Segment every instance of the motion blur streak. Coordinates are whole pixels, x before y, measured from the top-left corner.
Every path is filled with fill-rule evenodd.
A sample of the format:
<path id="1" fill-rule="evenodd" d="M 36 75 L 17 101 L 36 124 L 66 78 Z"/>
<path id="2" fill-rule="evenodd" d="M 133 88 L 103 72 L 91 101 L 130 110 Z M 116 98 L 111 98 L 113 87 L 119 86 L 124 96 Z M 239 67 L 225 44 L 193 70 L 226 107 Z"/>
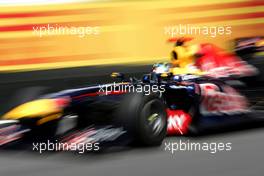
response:
<path id="1" fill-rule="evenodd" d="M 164 27 L 182 24 L 189 24 L 195 26 L 231 26 L 232 31 L 232 35 L 221 35 L 214 38 L 207 36 L 197 35 L 192 37 L 196 38 L 195 42 L 210 42 L 216 44 L 221 47 L 225 47 L 226 41 L 238 37 L 256 35 L 263 35 L 264 19 L 264 1 L 252 0 L 227 0 L 219 1 L 215 0 L 189 1 L 162 1 L 160 0 L 150 1 L 69 1 L 71 0 L 48 1 L 7 1 L 1 1 L 0 6 L 0 70 L 5 72 L 14 71 L 33 70 L 57 68 L 72 67 L 91 65 L 126 63 L 151 63 L 162 58 L 168 58 L 167 54 L 171 46 L 164 44 L 168 37 L 164 32 Z M 91 35 L 80 38 L 69 35 L 56 35 L 40 37 L 33 35 L 33 27 L 40 27 L 48 24 L 53 25 L 73 26 L 76 27 L 85 26 L 100 27 L 100 35 Z"/>

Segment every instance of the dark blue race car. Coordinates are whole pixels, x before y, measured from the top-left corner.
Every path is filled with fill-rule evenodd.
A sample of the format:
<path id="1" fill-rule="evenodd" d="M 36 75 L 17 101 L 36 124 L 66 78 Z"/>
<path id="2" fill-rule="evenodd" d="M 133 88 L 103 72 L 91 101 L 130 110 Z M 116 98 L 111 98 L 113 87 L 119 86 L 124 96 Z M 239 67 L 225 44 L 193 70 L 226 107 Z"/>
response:
<path id="1" fill-rule="evenodd" d="M 200 129 L 213 128 L 228 121 L 237 122 L 247 118 L 246 114 L 250 112 L 247 99 L 225 81 L 208 76 L 196 74 L 177 74 L 169 72 L 171 65 L 166 63 L 160 63 L 153 66 L 152 71 L 148 74 L 143 75 L 142 79 L 130 78 L 126 78 L 122 73 L 113 73 L 111 76 L 117 81 L 109 84 L 96 85 L 73 89 L 63 90 L 55 93 L 43 94 L 31 88 L 30 94 L 33 95 L 30 99 L 14 108 L 5 114 L 0 121 L 0 145 L 3 146 L 13 144 L 17 145 L 18 141 L 30 140 L 30 141 L 50 139 L 66 143 L 100 143 L 105 145 L 109 144 L 111 145 L 115 142 L 123 141 L 127 144 L 135 144 L 143 146 L 155 146 L 161 144 L 166 135 L 183 135 L 200 132 Z"/>

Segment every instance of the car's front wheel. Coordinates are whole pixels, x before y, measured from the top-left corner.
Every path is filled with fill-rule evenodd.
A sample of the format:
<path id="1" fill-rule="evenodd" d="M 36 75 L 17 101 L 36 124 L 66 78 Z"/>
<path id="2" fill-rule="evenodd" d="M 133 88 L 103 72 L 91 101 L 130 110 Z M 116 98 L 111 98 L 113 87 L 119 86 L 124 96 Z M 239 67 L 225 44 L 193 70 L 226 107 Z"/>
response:
<path id="1" fill-rule="evenodd" d="M 133 138 L 135 143 L 142 146 L 156 146 L 161 144 L 163 140 L 166 136 L 167 126 L 167 120 L 166 109 L 164 104 L 162 100 L 155 94 L 145 95 L 142 93 L 134 93 L 132 94 L 128 94 L 121 103 L 118 114 L 119 123 L 122 123 L 125 129 Z"/>

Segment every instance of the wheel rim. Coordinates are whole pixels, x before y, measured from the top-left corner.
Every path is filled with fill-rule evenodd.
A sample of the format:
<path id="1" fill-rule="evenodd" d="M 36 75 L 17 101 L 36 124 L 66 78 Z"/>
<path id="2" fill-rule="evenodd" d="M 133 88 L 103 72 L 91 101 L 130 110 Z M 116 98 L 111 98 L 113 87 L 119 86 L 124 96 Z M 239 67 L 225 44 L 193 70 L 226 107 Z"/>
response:
<path id="1" fill-rule="evenodd" d="M 147 130 L 155 136 L 159 135 L 163 130 L 166 122 L 165 121 L 163 116 L 165 115 L 162 112 L 162 107 L 161 109 L 160 104 L 154 101 L 146 104 L 144 108 L 145 109 L 146 117 L 146 124 Z"/>
<path id="2" fill-rule="evenodd" d="M 148 119 L 149 124 L 147 125 L 149 125 L 151 129 L 154 134 L 155 135 L 159 134 L 162 130 L 163 129 L 163 125 L 162 121 L 161 117 L 162 118 L 159 114 L 155 113 L 151 115 Z"/>

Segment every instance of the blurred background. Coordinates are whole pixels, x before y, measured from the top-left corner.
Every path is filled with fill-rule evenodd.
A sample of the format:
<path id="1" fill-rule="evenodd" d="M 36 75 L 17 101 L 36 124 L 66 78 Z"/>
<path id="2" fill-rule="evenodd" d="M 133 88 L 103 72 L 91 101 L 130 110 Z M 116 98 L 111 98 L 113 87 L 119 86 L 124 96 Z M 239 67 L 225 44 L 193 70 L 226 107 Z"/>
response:
<path id="1" fill-rule="evenodd" d="M 90 1 L 58 0 L 53 1 L 43 0 L 18 0 L 12 1 L 4 0 L 0 2 L 0 72 L 31 70 L 84 66 L 94 65 L 129 63 L 152 63 L 158 60 L 166 60 L 169 56 L 171 45 L 165 42 L 170 36 L 165 34 L 165 27 L 178 25 L 207 26 L 230 26 L 232 33 L 229 35 L 218 35 L 214 37 L 203 35 L 187 35 L 195 38 L 194 43 L 209 42 L 224 48 L 229 48 L 227 42 L 233 39 L 241 37 L 256 36 L 263 35 L 264 19 L 264 1 L 260 0 L 207 0 L 171 1 L 153 0 L 139 1 L 111 0 L 107 1 L 99 0 Z M 40 37 L 34 34 L 33 28 L 41 27 L 46 25 L 55 26 L 86 27 L 87 26 L 98 27 L 99 31 L 99 35 L 87 35 L 82 38 L 75 35 L 47 35 Z"/>

